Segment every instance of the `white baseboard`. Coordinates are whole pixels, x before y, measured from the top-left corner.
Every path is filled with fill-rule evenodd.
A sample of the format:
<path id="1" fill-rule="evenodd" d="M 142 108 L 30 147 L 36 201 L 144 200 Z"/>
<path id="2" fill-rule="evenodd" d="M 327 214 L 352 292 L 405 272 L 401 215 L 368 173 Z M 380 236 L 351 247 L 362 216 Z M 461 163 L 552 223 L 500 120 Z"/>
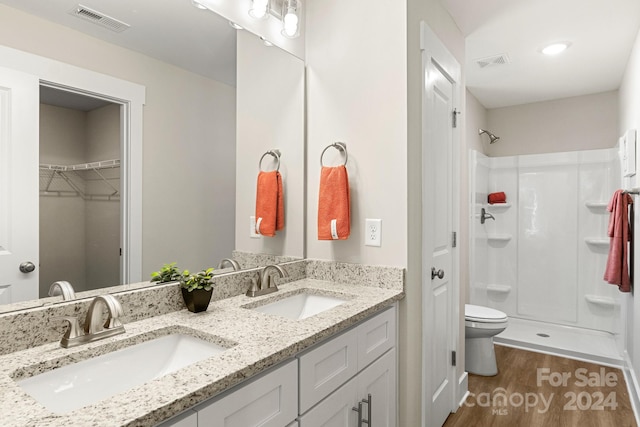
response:
<path id="1" fill-rule="evenodd" d="M 633 368 L 630 357 L 627 351 L 624 351 L 624 363 L 623 370 L 625 381 L 626 382 L 630 400 L 636 421 L 636 423 L 640 423 L 639 408 L 640 410 L 640 386 L 638 382 L 637 376 Z"/>

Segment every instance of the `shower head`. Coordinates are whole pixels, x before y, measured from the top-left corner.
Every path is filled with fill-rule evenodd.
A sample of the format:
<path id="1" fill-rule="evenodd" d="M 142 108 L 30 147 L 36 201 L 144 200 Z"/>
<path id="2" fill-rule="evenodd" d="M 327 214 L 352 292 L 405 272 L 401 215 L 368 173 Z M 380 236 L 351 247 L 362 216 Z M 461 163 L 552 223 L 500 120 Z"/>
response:
<path id="1" fill-rule="evenodd" d="M 479 135 L 482 135 L 483 133 L 488 135 L 490 139 L 490 144 L 492 144 L 498 140 L 501 139 L 495 135 L 487 130 L 479 129 L 478 132 Z"/>

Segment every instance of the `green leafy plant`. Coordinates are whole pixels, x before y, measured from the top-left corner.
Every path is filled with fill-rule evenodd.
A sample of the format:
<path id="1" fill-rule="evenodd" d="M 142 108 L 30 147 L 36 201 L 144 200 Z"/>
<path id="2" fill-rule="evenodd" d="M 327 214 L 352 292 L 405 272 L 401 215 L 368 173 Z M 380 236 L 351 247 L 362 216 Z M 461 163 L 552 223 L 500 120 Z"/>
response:
<path id="1" fill-rule="evenodd" d="M 183 288 L 190 292 L 196 289 L 203 289 L 209 292 L 212 288 L 212 281 L 214 268 L 209 268 L 193 274 L 188 270 L 180 271 L 175 262 L 168 264 L 164 264 L 162 268 L 158 271 L 151 273 L 151 281 L 163 283 L 176 281 L 180 282 L 182 288 Z"/>

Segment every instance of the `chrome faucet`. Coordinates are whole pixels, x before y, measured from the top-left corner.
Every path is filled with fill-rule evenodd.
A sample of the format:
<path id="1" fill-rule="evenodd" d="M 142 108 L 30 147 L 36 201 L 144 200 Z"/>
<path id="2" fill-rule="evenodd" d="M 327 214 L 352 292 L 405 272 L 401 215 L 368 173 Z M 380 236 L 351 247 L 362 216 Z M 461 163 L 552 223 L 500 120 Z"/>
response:
<path id="1" fill-rule="evenodd" d="M 65 281 L 55 281 L 50 287 L 48 293 L 49 296 L 57 296 L 62 295 L 63 301 L 72 300 L 76 298 L 74 290 L 72 286 L 69 282 Z"/>
<path id="2" fill-rule="evenodd" d="M 278 265 L 268 265 L 263 268 L 261 272 L 251 279 L 250 285 L 246 295 L 250 297 L 254 297 L 264 295 L 278 291 L 278 289 L 275 283 L 272 284 L 271 275 L 267 272 L 271 269 L 275 269 L 277 271 L 280 278 L 289 277 L 285 269 Z"/>
<path id="3" fill-rule="evenodd" d="M 122 306 L 116 298 L 109 294 L 106 294 L 95 297 L 90 304 L 85 318 L 84 331 L 80 328 L 77 316 L 65 316 L 54 319 L 64 320 L 69 322 L 69 327 L 60 342 L 61 347 L 68 348 L 117 335 L 126 332 L 120 318 L 123 314 Z M 102 325 L 102 310 L 98 307 L 102 305 L 106 307 L 108 314 L 106 322 Z"/>
<path id="4" fill-rule="evenodd" d="M 234 260 L 229 258 L 225 258 L 220 261 L 220 262 L 217 267 L 219 269 L 223 269 L 225 264 L 230 264 L 231 268 L 235 271 L 240 270 L 240 266 L 237 261 Z"/>
<path id="5" fill-rule="evenodd" d="M 495 221 L 495 217 L 490 213 L 486 212 L 485 208 L 481 208 L 481 212 L 480 219 L 481 224 L 484 224 L 487 219 L 491 219 Z"/>

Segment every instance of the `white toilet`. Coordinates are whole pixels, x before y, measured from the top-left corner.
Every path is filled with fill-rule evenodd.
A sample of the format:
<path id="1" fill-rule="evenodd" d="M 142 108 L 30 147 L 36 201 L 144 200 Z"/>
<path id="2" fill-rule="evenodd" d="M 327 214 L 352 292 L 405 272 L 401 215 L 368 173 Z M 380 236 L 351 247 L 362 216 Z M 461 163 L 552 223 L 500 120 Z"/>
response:
<path id="1" fill-rule="evenodd" d="M 508 326 L 508 318 L 506 314 L 498 310 L 486 307 L 468 304 L 465 304 L 465 368 L 467 372 L 483 376 L 493 376 L 498 373 L 493 342 L 493 337 L 503 331 Z"/>

